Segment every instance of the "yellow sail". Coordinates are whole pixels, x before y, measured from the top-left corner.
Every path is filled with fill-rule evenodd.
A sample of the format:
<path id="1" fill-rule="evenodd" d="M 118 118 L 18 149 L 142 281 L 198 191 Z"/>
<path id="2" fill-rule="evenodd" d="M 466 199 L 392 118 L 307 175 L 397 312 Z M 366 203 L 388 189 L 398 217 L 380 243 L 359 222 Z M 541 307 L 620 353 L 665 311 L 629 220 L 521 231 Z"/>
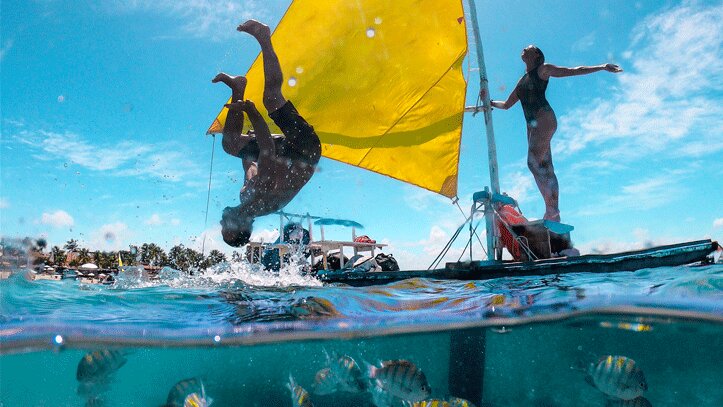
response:
<path id="1" fill-rule="evenodd" d="M 301 114 L 314 127 L 322 142 L 322 154 L 326 157 L 389 176 L 450 197 L 456 196 L 459 152 L 466 85 L 461 66 L 467 50 L 466 29 L 461 0 L 294 0 L 273 34 L 272 41 L 279 57 L 285 80 L 282 90 L 285 97 L 293 102 Z M 248 83 L 246 98 L 254 101 L 262 110 L 263 78 L 262 56 L 260 54 L 247 73 Z M 208 134 L 222 132 L 228 110 L 224 107 L 209 129 Z M 272 132 L 281 132 L 272 124 Z"/>

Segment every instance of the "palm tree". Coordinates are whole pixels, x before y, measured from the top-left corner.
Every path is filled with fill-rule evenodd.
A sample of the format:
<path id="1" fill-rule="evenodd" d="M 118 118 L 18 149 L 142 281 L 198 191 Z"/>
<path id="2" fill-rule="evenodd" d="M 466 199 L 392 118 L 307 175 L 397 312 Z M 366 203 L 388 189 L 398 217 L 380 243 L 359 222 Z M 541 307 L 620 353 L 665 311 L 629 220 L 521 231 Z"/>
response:
<path id="1" fill-rule="evenodd" d="M 163 249 L 154 243 L 147 244 L 145 242 L 141 247 L 140 251 L 141 257 L 141 262 L 144 264 L 148 264 L 152 266 L 158 266 L 163 265 L 168 262 L 167 257 Z"/>
<path id="2" fill-rule="evenodd" d="M 212 267 L 213 266 L 220 263 L 225 262 L 227 261 L 226 256 L 218 250 L 213 249 L 209 254 L 204 261 L 204 268 Z"/>
<path id="3" fill-rule="evenodd" d="M 78 252 L 78 256 L 77 258 L 79 263 L 82 264 L 89 263 L 91 260 L 91 256 L 90 251 L 86 248 L 80 248 Z"/>
<path id="4" fill-rule="evenodd" d="M 66 250 L 69 252 L 73 252 L 77 250 L 79 246 L 77 240 L 73 239 L 69 239 L 64 246 L 65 250 Z"/>
<path id="5" fill-rule="evenodd" d="M 66 260 L 67 256 L 64 250 L 57 246 L 54 246 L 51 250 L 51 260 L 52 264 L 57 265 L 64 265 Z"/>
<path id="6" fill-rule="evenodd" d="M 189 269 L 199 269 L 203 267 L 204 263 L 204 258 L 203 254 L 190 248 L 185 248 L 185 254 L 189 264 Z"/>
<path id="7" fill-rule="evenodd" d="M 189 269 L 189 264 L 185 248 L 181 243 L 171 248 L 169 252 L 169 257 L 170 265 L 177 270 L 181 271 L 185 271 Z"/>

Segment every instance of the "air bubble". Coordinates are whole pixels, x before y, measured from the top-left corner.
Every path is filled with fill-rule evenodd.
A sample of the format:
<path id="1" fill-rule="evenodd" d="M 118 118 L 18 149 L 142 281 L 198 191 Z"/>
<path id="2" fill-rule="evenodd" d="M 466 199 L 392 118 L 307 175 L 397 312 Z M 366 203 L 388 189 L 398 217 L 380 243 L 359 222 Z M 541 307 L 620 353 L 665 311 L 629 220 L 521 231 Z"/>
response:
<path id="1" fill-rule="evenodd" d="M 60 95 L 57 97 L 57 101 L 60 103 L 62 103 L 66 100 L 65 99 L 64 95 Z"/>
<path id="2" fill-rule="evenodd" d="M 54 342 L 58 345 L 62 345 L 64 341 L 64 338 L 60 335 L 56 335 L 54 338 Z"/>
<path id="3" fill-rule="evenodd" d="M 296 73 L 300 74 L 304 72 L 304 68 L 300 66 L 299 66 L 295 69 Z"/>
<path id="4" fill-rule="evenodd" d="M 375 36 L 375 32 L 374 28 L 371 28 L 371 27 L 366 30 L 366 34 L 368 38 L 373 38 Z"/>
<path id="5" fill-rule="evenodd" d="M 537 120 L 531 120 L 529 124 L 531 128 L 537 128 L 538 124 Z"/>
<path id="6" fill-rule="evenodd" d="M 382 19 L 381 17 L 377 17 L 374 19 L 374 23 L 378 25 L 380 25 L 382 23 Z"/>
<path id="7" fill-rule="evenodd" d="M 220 342 L 221 338 L 219 335 L 215 335 L 217 336 L 214 336 L 213 341 L 217 343 Z"/>
<path id="8" fill-rule="evenodd" d="M 296 78 L 295 77 L 291 77 L 290 79 L 289 77 L 288 84 L 291 88 L 292 87 L 296 86 L 297 82 Z"/>

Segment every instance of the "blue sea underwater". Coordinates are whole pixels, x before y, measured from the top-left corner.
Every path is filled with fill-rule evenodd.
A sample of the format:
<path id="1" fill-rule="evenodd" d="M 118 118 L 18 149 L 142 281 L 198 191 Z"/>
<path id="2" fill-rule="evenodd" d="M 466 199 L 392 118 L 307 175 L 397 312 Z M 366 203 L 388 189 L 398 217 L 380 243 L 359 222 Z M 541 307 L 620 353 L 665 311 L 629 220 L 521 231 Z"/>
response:
<path id="1" fill-rule="evenodd" d="M 84 284 L 74 280 L 30 280 L 26 272 L 16 272 L 0 282 L 0 404 L 4 407 L 43 406 L 455 406 L 723 406 L 723 265 L 670 267 L 604 274 L 576 274 L 505 278 L 480 281 L 450 281 L 412 279 L 386 285 L 361 288 L 324 284 L 289 267 L 275 273 L 256 269 L 245 263 L 226 263 L 192 276 L 163 268 L 157 280 L 142 279 L 140 273 L 120 273 L 114 285 Z"/>

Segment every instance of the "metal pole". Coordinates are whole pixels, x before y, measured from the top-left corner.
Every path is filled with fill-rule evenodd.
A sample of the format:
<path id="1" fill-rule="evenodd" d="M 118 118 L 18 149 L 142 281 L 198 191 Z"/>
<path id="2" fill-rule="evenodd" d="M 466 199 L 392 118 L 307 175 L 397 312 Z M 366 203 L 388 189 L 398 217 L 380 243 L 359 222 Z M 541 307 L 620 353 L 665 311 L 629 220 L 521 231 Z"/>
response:
<path id="1" fill-rule="evenodd" d="M 475 2 L 474 0 L 468 0 L 471 21 L 477 53 L 477 60 L 479 68 L 480 80 L 480 95 L 483 105 L 483 112 L 485 120 L 487 138 L 489 171 L 492 194 L 499 194 L 500 191 L 495 138 L 491 114 L 488 82 L 482 44 L 480 34 Z M 497 238 L 498 234 L 494 220 L 494 213 L 491 209 L 486 207 L 485 210 L 487 233 L 487 252 L 490 260 L 501 259 L 500 255 L 496 256 Z"/>

